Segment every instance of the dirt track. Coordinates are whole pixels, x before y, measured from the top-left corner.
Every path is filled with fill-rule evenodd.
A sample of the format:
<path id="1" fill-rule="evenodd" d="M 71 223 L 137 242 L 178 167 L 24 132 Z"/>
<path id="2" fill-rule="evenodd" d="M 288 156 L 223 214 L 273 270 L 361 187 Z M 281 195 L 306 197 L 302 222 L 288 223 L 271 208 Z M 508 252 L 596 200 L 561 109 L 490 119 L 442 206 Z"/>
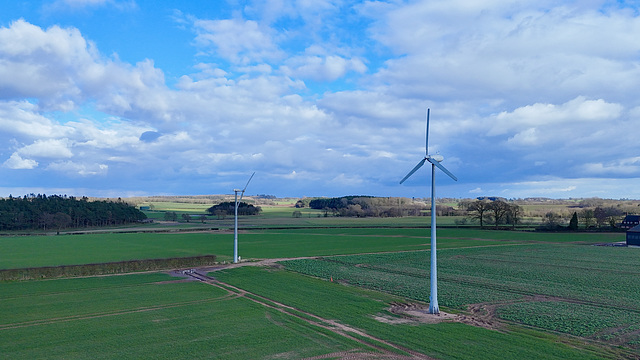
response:
<path id="1" fill-rule="evenodd" d="M 381 353 L 362 352 L 358 350 L 328 354 L 318 357 L 313 357 L 308 359 L 338 358 L 343 359 L 393 359 L 397 360 L 416 359 L 433 359 L 425 355 L 372 336 L 361 330 L 348 325 L 342 324 L 334 320 L 322 318 L 316 315 L 258 295 L 206 276 L 204 271 L 213 271 L 228 268 L 251 265 L 272 265 L 276 262 L 285 259 L 271 259 L 259 262 L 233 264 L 229 266 L 208 268 L 201 268 L 192 273 L 186 275 L 208 284 L 228 291 L 230 295 L 234 295 L 245 298 L 269 308 L 276 310 L 304 321 L 311 325 L 328 330 L 338 335 L 376 349 Z M 398 355 L 404 353 L 408 355 Z"/>
<path id="2" fill-rule="evenodd" d="M 193 279 L 197 279 L 211 285 L 219 287 L 267 307 L 272 308 L 303 320 L 312 325 L 318 326 L 331 331 L 338 335 L 343 336 L 379 350 L 382 353 L 364 353 L 356 351 L 351 351 L 329 354 L 319 357 L 310 358 L 307 360 L 328 358 L 335 359 L 395 359 L 399 360 L 412 359 L 432 359 L 426 355 L 404 348 L 367 334 L 361 330 L 327 319 L 321 318 L 315 315 L 263 297 L 206 276 L 209 272 L 245 266 L 256 266 L 283 267 L 276 262 L 282 261 L 315 258 L 314 257 L 268 259 L 252 262 L 244 262 L 208 267 L 197 268 L 195 273 L 191 275 Z M 501 328 L 501 323 L 494 318 L 495 310 L 486 304 L 476 304 L 469 306 L 470 314 L 450 314 L 443 312 L 436 315 L 428 313 L 428 306 L 420 303 L 392 303 L 388 310 L 399 317 L 373 316 L 378 321 L 392 324 L 405 323 L 427 323 L 432 324 L 444 321 L 452 321 L 465 323 L 470 325 L 494 329 Z M 409 355 L 400 355 L 383 347 L 375 345 L 376 342 Z M 304 314 L 308 317 L 299 317 L 296 312 Z M 354 337 L 349 334 L 357 334 L 359 337 Z M 362 340 L 363 337 L 370 340 Z M 185 276 L 181 273 L 176 275 Z M 309 317 L 315 319 L 310 321 Z"/>

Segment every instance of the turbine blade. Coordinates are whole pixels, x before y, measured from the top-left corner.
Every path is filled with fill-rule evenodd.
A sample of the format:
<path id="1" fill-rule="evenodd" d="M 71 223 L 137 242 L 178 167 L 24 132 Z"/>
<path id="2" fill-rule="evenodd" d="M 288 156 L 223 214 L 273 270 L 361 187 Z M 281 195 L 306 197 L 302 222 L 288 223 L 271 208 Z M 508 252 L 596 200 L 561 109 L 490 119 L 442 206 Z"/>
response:
<path id="1" fill-rule="evenodd" d="M 421 167 L 422 167 L 427 159 L 428 158 L 424 158 L 400 181 L 400 185 L 401 184 L 409 178 L 414 173 Z"/>
<path id="2" fill-rule="evenodd" d="M 249 183 L 255 174 L 255 172 L 253 172 L 253 173 L 247 182 L 243 190 L 242 189 L 243 193 L 246 189 Z"/>
<path id="3" fill-rule="evenodd" d="M 442 165 L 437 161 L 431 158 L 427 158 L 428 161 L 437 167 L 446 174 L 450 177 L 455 181 L 457 181 L 458 180 L 456 176 L 454 175 L 449 171 Z"/>
<path id="4" fill-rule="evenodd" d="M 242 190 L 241 192 L 240 201 L 241 201 L 245 191 L 249 183 L 255 174 L 255 172 L 253 172 L 253 173 L 249 179 L 245 186 Z"/>
<path id="5" fill-rule="evenodd" d="M 425 156 L 428 156 L 428 144 L 429 128 L 429 124 L 430 110 L 428 107 L 427 112 L 427 116 L 426 133 L 426 141 L 425 152 Z"/>

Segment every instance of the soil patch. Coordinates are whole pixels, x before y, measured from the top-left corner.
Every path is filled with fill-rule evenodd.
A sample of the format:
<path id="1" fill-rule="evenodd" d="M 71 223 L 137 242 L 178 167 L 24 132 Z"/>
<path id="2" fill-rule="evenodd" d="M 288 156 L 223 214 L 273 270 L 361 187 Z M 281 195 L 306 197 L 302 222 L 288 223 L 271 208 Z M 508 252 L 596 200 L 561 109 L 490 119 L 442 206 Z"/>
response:
<path id="1" fill-rule="evenodd" d="M 430 314 L 428 305 L 416 303 L 392 303 L 388 311 L 395 315 L 399 315 L 401 317 L 396 317 L 380 315 L 375 317 L 378 321 L 392 324 L 409 323 L 422 323 L 433 324 L 445 321 L 456 321 L 458 316 L 458 315 L 448 313 L 440 311 L 440 314 Z"/>

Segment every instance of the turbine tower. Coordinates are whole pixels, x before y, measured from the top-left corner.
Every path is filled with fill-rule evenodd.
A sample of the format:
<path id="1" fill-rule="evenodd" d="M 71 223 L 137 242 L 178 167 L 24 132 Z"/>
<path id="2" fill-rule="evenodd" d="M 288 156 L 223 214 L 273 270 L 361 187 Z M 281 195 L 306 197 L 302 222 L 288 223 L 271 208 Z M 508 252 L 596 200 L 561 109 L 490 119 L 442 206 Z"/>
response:
<path id="1" fill-rule="evenodd" d="M 245 191 L 249 183 L 255 174 L 255 171 L 251 176 L 242 190 L 238 189 L 234 189 L 235 197 L 235 215 L 234 224 L 235 222 L 234 231 L 234 263 L 238 263 L 238 212 L 239 202 L 241 201 Z M 240 199 L 238 199 L 238 193 L 241 192 Z"/>
<path id="2" fill-rule="evenodd" d="M 405 181 L 427 162 L 431 163 L 431 237 L 431 261 L 430 282 L 431 292 L 430 297 L 429 314 L 439 314 L 439 309 L 437 297 L 437 267 L 436 244 L 436 209 L 435 200 L 436 196 L 435 191 L 435 168 L 437 167 L 455 181 L 458 179 L 440 163 L 443 159 L 443 157 L 439 155 L 429 155 L 428 150 L 429 119 L 430 109 L 427 109 L 426 141 L 425 156 L 400 182 L 401 184 Z"/>

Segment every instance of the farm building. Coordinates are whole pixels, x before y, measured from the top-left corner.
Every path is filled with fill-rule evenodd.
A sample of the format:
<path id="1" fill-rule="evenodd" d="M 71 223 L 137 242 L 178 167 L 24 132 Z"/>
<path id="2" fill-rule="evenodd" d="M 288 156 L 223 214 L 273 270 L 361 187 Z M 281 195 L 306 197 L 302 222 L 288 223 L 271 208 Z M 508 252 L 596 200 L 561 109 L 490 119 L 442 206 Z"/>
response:
<path id="1" fill-rule="evenodd" d="M 638 225 L 626 231 L 626 239 L 627 245 L 629 245 L 640 246 L 640 225 Z"/>
<path id="2" fill-rule="evenodd" d="M 621 228 L 630 229 L 638 225 L 640 225 L 640 215 L 626 215 L 624 219 L 620 225 Z"/>

